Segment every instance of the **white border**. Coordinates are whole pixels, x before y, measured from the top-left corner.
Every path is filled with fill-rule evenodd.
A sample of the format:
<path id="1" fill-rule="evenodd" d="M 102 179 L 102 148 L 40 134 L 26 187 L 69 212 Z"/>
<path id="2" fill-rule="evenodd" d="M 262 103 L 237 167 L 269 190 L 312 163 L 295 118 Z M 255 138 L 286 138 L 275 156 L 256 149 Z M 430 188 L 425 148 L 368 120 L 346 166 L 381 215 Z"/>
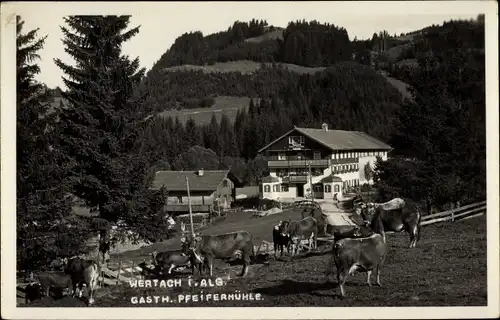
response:
<path id="1" fill-rule="evenodd" d="M 285 6 L 282 2 L 280 9 L 299 13 L 319 9 L 315 6 L 322 6 L 321 10 L 329 10 L 357 16 L 381 14 L 381 19 L 390 15 L 435 14 L 449 13 L 458 14 L 485 14 L 486 39 L 487 131 L 487 165 L 488 211 L 487 218 L 488 258 L 488 307 L 378 307 L 326 308 L 322 307 L 300 308 L 134 308 L 88 308 L 84 311 L 80 308 L 16 308 L 15 293 L 15 213 L 16 209 L 15 194 L 16 169 L 15 128 L 16 121 L 15 100 L 15 14 L 21 14 L 29 10 L 36 10 L 42 14 L 47 10 L 59 10 L 61 15 L 78 14 L 135 14 L 146 7 L 154 6 L 155 10 L 161 9 L 162 3 L 138 2 L 111 3 L 107 2 L 92 3 L 64 2 L 42 2 L 2 3 L 1 26 L 1 174 L 2 181 L 1 198 L 2 211 L 1 218 L 1 250 L 2 266 L 1 289 L 2 317 L 12 319 L 53 319 L 57 318 L 78 319 L 98 318 L 119 319 L 159 319 L 163 318 L 184 319 L 194 318 L 205 319 L 246 319 L 253 314 L 254 318 L 271 319 L 378 318 L 392 319 L 397 318 L 419 319 L 434 318 L 483 318 L 500 316 L 499 297 L 499 175 L 498 56 L 498 6 L 496 1 L 400 1 L 360 2 L 351 1 L 347 2 L 288 2 Z M 186 5 L 206 13 L 210 10 L 211 3 L 190 3 Z M 244 3 L 229 2 L 225 4 L 227 12 L 243 10 Z M 268 8 L 271 4 L 262 2 L 246 4 Z M 170 18 L 172 25 L 176 22 Z"/>

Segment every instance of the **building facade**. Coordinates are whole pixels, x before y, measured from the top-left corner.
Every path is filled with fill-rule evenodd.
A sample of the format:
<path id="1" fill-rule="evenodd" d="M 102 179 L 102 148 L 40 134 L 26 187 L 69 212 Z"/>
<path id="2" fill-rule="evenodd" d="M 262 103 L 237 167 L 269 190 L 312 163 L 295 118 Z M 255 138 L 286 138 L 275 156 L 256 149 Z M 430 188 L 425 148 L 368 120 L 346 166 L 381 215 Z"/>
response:
<path id="1" fill-rule="evenodd" d="M 152 185 L 152 190 L 159 190 L 163 185 L 168 192 L 167 203 L 165 210 L 172 213 L 188 213 L 189 207 L 186 178 L 188 177 L 190 193 L 190 200 L 193 213 L 202 212 L 212 212 L 230 208 L 231 204 L 235 197 L 235 182 L 231 179 L 231 175 L 228 170 L 199 170 L 195 171 L 160 171 L 156 172 Z"/>
<path id="2" fill-rule="evenodd" d="M 387 160 L 387 153 L 393 148 L 361 131 L 329 130 L 327 125 L 323 124 L 321 129 L 311 128 L 294 128 L 258 151 L 268 160 L 269 176 L 262 178 L 260 186 L 260 197 L 271 199 L 290 199 L 310 196 L 312 192 L 317 199 L 341 196 L 346 188 L 373 182 L 370 173 L 373 169 L 377 156 Z"/>

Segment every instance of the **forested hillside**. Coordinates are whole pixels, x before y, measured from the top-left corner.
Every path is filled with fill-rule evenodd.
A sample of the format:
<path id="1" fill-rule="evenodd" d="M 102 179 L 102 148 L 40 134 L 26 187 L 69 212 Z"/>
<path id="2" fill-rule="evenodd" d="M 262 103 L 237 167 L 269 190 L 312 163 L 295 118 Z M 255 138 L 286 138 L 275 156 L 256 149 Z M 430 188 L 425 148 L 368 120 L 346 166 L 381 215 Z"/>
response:
<path id="1" fill-rule="evenodd" d="M 408 107 L 400 92 L 411 92 L 412 98 L 417 97 L 422 68 L 429 68 L 430 61 L 434 61 L 447 72 L 438 75 L 443 83 L 448 83 L 449 94 L 460 101 L 471 100 L 484 104 L 480 99 L 484 83 L 478 78 L 484 68 L 484 31 L 482 19 L 471 21 L 449 21 L 439 26 L 432 26 L 405 35 L 391 36 L 386 32 L 375 33 L 371 39 L 349 41 L 347 30 L 333 25 L 302 21 L 292 22 L 284 29 L 269 27 L 266 21 L 235 22 L 228 30 L 206 36 L 199 32 L 182 34 L 153 67 L 139 85 L 136 96 L 145 99 L 139 109 L 148 122 L 140 147 L 141 152 L 150 155 L 151 164 L 158 168 L 193 169 L 180 164 L 179 155 L 195 146 L 207 149 L 216 160 L 209 160 L 207 169 L 225 167 L 229 164 L 240 169 L 240 177 L 248 183 L 257 183 L 265 165 L 255 172 L 250 172 L 245 165 L 254 160 L 257 150 L 295 125 L 318 127 L 324 122 L 337 129 L 360 130 L 397 146 L 395 153 L 408 153 L 412 147 L 399 146 L 402 139 L 397 127 Z M 169 117 L 187 109 L 195 110 L 197 122 L 186 116 L 179 119 Z M 472 109 L 479 126 L 483 123 L 484 110 Z M 456 71 L 462 76 L 452 83 L 448 78 Z M 456 86 L 457 81 L 462 81 L 467 88 L 462 93 Z M 395 89 L 396 80 L 399 86 L 405 86 L 405 82 L 415 88 Z M 380 69 L 386 70 L 393 78 L 381 76 Z"/>

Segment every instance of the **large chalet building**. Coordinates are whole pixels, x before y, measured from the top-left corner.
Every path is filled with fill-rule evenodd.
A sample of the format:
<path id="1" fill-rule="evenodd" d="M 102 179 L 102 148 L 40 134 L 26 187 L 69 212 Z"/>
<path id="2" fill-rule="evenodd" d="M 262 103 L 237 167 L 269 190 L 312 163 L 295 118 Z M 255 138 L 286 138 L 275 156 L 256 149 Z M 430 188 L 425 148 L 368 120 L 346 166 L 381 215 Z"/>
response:
<path id="1" fill-rule="evenodd" d="M 336 195 L 340 197 L 346 188 L 373 182 L 365 177 L 365 167 L 368 162 L 373 170 L 377 155 L 386 161 L 387 153 L 392 149 L 389 145 L 362 132 L 357 131 L 329 130 L 327 125 L 323 124 L 321 129 L 315 128 L 303 128 L 295 127 L 261 149 L 257 152 L 266 158 L 270 172 L 269 176 L 263 177 L 259 186 L 261 198 L 284 200 L 305 197 L 313 190 L 315 199 L 331 199 Z"/>

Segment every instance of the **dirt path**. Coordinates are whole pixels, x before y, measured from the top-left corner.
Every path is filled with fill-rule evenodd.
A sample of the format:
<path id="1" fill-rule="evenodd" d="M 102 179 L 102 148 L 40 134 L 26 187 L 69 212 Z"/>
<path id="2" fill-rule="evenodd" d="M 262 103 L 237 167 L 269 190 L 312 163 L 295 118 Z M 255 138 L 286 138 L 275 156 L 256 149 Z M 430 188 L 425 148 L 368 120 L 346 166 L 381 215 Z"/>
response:
<path id="1" fill-rule="evenodd" d="M 327 215 L 327 220 L 329 225 L 340 226 L 353 225 L 357 224 L 349 217 L 349 214 L 338 208 L 335 204 L 328 202 L 318 201 L 322 209 L 323 213 Z"/>

